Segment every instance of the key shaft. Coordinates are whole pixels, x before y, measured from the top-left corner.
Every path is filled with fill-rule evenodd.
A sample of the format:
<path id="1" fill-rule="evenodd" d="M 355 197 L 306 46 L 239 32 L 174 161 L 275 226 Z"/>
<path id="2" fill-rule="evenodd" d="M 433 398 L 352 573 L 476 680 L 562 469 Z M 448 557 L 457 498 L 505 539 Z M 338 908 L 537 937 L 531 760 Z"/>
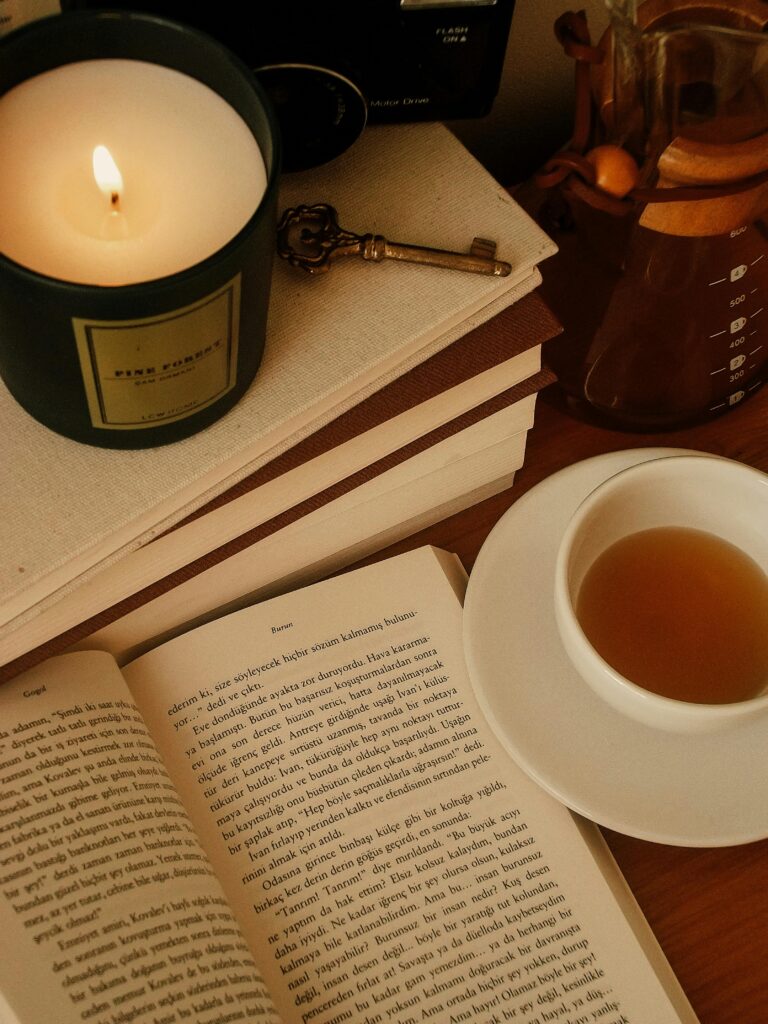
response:
<path id="1" fill-rule="evenodd" d="M 463 253 L 390 241 L 379 235 L 367 235 L 362 238 L 363 244 L 361 254 L 364 259 L 379 262 L 388 259 L 474 273 L 496 276 L 507 276 L 511 271 L 511 265 L 504 261 L 497 260 L 494 255 L 488 255 L 487 249 L 480 249 L 478 242 L 492 246 L 495 252 L 495 245 L 484 240 L 475 239 L 469 252 Z"/>

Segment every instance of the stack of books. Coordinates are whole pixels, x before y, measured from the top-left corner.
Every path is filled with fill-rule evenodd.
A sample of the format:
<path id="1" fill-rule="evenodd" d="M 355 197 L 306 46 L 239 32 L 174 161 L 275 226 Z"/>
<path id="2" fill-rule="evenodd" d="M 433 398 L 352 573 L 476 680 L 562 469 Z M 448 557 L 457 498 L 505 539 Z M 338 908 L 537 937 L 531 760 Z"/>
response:
<path id="1" fill-rule="evenodd" d="M 509 277 L 489 277 L 421 266 L 342 259 L 324 276 L 309 276 L 281 261 L 276 264 L 264 362 L 248 395 L 222 420 L 192 438 L 163 448 L 124 452 L 89 448 L 53 434 L 26 415 L 4 391 L 0 396 L 0 426 L 11 453 L 0 468 L 0 505 L 6 540 L 0 560 L 0 664 L 7 664 L 58 636 L 62 647 L 121 616 L 125 603 L 149 587 L 178 596 L 180 616 L 188 613 L 183 582 L 195 560 L 220 550 L 232 571 L 233 545 L 259 569 L 239 567 L 231 573 L 236 593 L 253 596 L 281 582 L 333 569 L 510 486 L 523 459 L 538 390 L 552 378 L 541 367 L 541 345 L 560 329 L 536 293 L 540 262 L 556 251 L 553 243 L 441 124 L 373 127 L 346 154 L 326 167 L 284 177 L 280 207 L 327 201 L 336 207 L 342 226 L 359 233 L 372 232 L 399 241 L 466 252 L 475 235 L 498 241 L 498 257 L 513 264 Z"/>

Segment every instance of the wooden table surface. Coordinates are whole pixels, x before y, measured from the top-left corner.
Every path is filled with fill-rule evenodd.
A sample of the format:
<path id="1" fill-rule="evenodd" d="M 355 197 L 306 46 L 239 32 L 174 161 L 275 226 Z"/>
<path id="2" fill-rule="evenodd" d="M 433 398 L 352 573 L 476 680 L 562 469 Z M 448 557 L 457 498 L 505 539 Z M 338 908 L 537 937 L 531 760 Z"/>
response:
<path id="1" fill-rule="evenodd" d="M 731 848 L 695 849 L 666 846 L 630 838 L 604 829 L 605 838 L 679 979 L 702 1024 L 768 1024 L 768 840 Z M 570 413 L 557 385 L 540 395 L 534 427 L 529 437 L 525 466 L 517 473 L 514 488 L 391 547 L 388 555 L 429 542 L 457 553 L 469 571 L 489 530 L 512 503 L 535 484 L 561 468 L 600 453 L 644 446 L 680 447 L 702 450 L 733 458 L 768 472 L 768 388 L 719 418 L 697 426 L 665 433 L 639 434 L 616 431 L 586 421 Z"/>

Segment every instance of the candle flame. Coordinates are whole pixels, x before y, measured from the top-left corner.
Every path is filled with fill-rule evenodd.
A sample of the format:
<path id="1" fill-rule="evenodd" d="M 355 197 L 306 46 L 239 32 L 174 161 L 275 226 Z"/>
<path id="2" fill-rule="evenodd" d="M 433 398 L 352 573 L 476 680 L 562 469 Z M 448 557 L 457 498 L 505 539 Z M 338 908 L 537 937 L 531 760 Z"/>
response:
<path id="1" fill-rule="evenodd" d="M 97 184 L 103 193 L 109 198 L 113 208 L 118 208 L 120 195 L 123 189 L 123 181 L 122 176 L 107 146 L 97 145 L 93 152 L 93 173 Z"/>

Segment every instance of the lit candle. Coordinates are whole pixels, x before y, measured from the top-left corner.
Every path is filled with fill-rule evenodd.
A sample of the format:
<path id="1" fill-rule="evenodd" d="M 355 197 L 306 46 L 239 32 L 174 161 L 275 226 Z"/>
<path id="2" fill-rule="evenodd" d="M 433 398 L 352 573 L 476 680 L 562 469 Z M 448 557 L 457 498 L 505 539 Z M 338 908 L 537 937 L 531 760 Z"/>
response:
<path id="1" fill-rule="evenodd" d="M 124 187 L 122 176 L 107 146 L 97 145 L 93 152 L 93 172 L 96 183 L 104 195 L 109 198 L 111 213 L 116 214 L 120 212 L 120 194 Z"/>
<path id="2" fill-rule="evenodd" d="M 42 19 L 0 38 L 0 371 L 9 390 L 32 416 L 65 436 L 94 445 L 119 448 L 146 447 L 184 438 L 219 418 L 245 393 L 258 369 L 264 346 L 274 249 L 280 138 L 269 101 L 247 67 L 217 41 L 185 26 L 150 15 L 121 11 L 77 11 Z"/>
<path id="3" fill-rule="evenodd" d="M 267 183 L 264 163 L 254 136 L 231 106 L 205 84 L 170 68 L 135 60 L 106 59 L 70 63 L 29 79 L 0 97 L 0 251 L 28 269 L 67 281 L 104 285 L 120 285 L 151 280 L 181 271 L 212 255 L 236 235 L 257 209 Z M 91 168 L 97 152 L 103 169 L 104 152 L 120 184 L 106 184 L 107 204 Z"/>

